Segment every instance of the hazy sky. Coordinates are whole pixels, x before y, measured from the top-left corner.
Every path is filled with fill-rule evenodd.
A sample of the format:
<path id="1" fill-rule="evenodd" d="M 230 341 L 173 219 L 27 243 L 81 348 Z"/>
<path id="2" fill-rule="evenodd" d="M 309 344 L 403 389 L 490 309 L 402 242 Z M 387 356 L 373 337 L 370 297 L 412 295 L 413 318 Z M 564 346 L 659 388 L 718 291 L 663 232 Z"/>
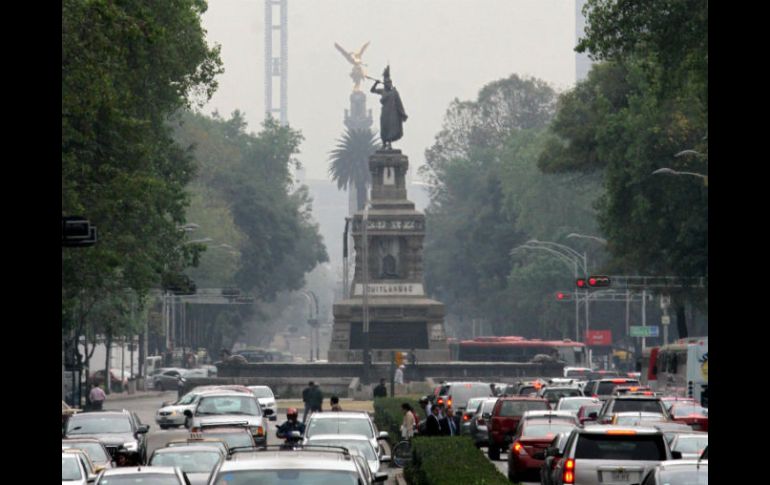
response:
<path id="1" fill-rule="evenodd" d="M 382 71 L 389 61 L 393 81 L 400 94 L 409 118 L 404 127 L 404 137 L 393 145 L 410 157 L 410 172 L 424 161 L 424 153 L 440 129 L 445 111 L 452 99 L 473 100 L 484 84 L 514 74 L 541 78 L 561 92 L 575 83 L 575 0 L 288 0 L 288 121 L 293 128 L 301 130 L 305 138 L 298 157 L 311 179 L 327 178 L 328 156 L 344 130 L 344 113 L 353 84 L 349 76 L 352 67 L 334 47 L 336 41 L 349 51 L 356 50 L 367 41 L 372 41 L 363 56 L 371 77 L 381 78 Z M 225 117 L 236 109 L 245 112 L 250 131 L 257 132 L 264 117 L 264 0 L 209 0 L 209 8 L 202 18 L 210 43 L 221 43 L 225 73 L 219 77 L 219 89 L 204 111 L 209 113 L 216 109 Z M 369 93 L 370 81 L 362 87 L 374 119 L 373 129 L 379 130 L 379 96 Z M 274 56 L 279 54 L 279 45 L 274 41 Z M 278 93 L 274 91 L 274 103 L 278 106 Z M 273 21 L 278 23 L 276 6 Z"/>

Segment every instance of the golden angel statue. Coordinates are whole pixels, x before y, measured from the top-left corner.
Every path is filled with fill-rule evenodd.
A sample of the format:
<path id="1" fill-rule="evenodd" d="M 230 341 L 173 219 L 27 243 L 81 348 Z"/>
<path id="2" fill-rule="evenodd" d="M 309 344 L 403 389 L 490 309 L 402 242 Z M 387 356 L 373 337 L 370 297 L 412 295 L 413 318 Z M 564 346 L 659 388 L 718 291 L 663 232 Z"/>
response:
<path id="1" fill-rule="evenodd" d="M 353 66 L 350 76 L 354 82 L 353 91 L 360 91 L 360 84 L 366 77 L 366 73 L 364 69 L 365 64 L 363 64 L 361 58 L 365 50 L 368 46 L 370 42 L 367 42 L 357 51 L 348 52 L 336 42 L 335 46 L 342 54 Z"/>

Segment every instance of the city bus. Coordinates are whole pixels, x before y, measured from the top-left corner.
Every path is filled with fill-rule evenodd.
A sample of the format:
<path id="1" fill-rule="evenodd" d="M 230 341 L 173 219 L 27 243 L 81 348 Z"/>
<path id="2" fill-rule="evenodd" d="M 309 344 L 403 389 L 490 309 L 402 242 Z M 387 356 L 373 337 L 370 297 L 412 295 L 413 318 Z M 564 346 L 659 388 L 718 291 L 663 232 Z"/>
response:
<path id="1" fill-rule="evenodd" d="M 708 337 L 695 337 L 678 340 L 672 344 L 651 349 L 649 369 L 647 374 L 648 384 L 652 389 L 664 395 L 669 395 L 693 398 L 703 406 L 708 408 Z"/>
<path id="2" fill-rule="evenodd" d="M 569 339 L 557 340 L 528 339 L 519 336 L 501 336 L 497 337 L 477 337 L 471 340 L 450 341 L 450 354 L 453 361 L 516 362 L 530 362 L 536 355 L 545 355 L 555 357 L 569 366 L 584 366 L 586 362 L 586 347 L 584 343 L 573 341 Z"/>

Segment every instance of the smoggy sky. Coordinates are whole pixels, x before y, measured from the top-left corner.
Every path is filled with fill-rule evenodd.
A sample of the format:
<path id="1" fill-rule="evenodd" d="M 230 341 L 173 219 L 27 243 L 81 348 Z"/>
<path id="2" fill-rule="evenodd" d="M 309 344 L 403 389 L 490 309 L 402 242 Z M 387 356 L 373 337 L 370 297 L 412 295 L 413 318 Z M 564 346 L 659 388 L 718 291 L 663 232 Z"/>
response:
<path id="1" fill-rule="evenodd" d="M 345 129 L 343 121 L 353 83 L 349 76 L 352 67 L 334 47 L 336 41 L 348 50 L 356 50 L 367 41 L 372 41 L 363 56 L 370 76 L 381 79 L 382 71 L 389 61 L 393 81 L 400 94 L 409 118 L 404 126 L 404 137 L 392 145 L 410 157 L 410 172 L 423 163 L 425 149 L 429 147 L 440 129 L 445 111 L 454 97 L 463 100 L 475 99 L 483 85 L 514 73 L 541 78 L 560 91 L 568 89 L 575 83 L 575 0 L 288 0 L 288 121 L 293 128 L 301 130 L 305 138 L 298 156 L 310 179 L 328 178 L 328 155 Z M 245 113 L 249 131 L 257 132 L 264 117 L 264 0 L 209 0 L 209 8 L 202 18 L 209 42 L 221 44 L 225 73 L 218 78 L 219 89 L 203 111 L 208 114 L 215 110 L 226 117 L 237 108 Z M 362 86 L 374 119 L 373 128 L 379 131 L 379 96 L 368 93 L 372 81 Z M 281 52 L 275 35 L 273 51 L 276 57 Z M 274 90 L 274 104 L 278 105 L 278 92 Z M 275 6 L 274 23 L 278 23 L 278 10 Z"/>

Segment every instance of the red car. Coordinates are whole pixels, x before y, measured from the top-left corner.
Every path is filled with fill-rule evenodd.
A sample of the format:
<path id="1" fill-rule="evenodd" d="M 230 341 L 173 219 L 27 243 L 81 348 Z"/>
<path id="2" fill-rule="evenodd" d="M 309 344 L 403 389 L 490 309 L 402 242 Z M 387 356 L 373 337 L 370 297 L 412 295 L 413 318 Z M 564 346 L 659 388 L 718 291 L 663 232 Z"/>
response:
<path id="1" fill-rule="evenodd" d="M 708 432 L 708 409 L 691 403 L 679 402 L 672 405 L 670 412 L 672 421 L 689 425 L 694 430 Z"/>
<path id="2" fill-rule="evenodd" d="M 513 397 L 502 397 L 498 399 L 492 411 L 488 426 L 489 434 L 488 456 L 492 460 L 499 460 L 501 450 L 505 450 L 509 447 L 523 414 L 527 411 L 534 410 L 549 410 L 549 405 L 548 401 L 542 398 L 537 398 L 521 396 L 515 396 Z"/>
<path id="3" fill-rule="evenodd" d="M 575 425 L 562 421 L 543 419 L 531 419 L 522 423 L 508 451 L 508 477 L 511 482 L 530 481 L 540 481 L 540 470 L 544 462 L 544 453 L 557 434 L 571 432 Z"/>

